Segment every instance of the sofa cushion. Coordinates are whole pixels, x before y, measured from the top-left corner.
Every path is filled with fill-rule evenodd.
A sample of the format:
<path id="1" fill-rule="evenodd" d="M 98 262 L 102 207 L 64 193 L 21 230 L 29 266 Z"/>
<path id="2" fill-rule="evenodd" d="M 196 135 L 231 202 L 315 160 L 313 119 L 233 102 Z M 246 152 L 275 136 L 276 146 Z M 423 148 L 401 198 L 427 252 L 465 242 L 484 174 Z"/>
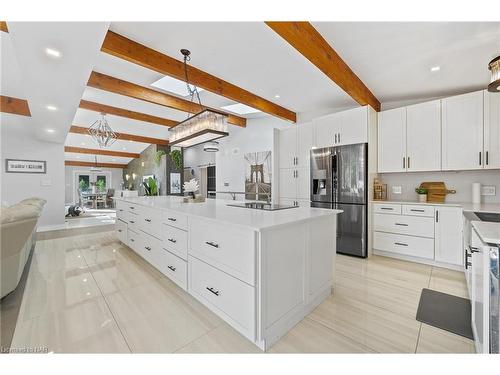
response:
<path id="1" fill-rule="evenodd" d="M 35 205 L 27 204 L 18 204 L 2 209 L 0 215 L 1 224 L 5 224 L 14 222 L 18 221 L 27 220 L 33 218 L 38 218 L 41 212 L 41 208 Z"/>

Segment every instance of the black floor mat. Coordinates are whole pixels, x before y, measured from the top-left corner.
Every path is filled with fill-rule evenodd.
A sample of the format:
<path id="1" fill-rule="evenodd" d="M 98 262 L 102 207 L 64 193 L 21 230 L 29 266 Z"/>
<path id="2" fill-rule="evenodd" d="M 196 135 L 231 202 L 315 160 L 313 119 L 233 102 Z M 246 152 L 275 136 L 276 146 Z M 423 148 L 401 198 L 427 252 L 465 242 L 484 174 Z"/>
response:
<path id="1" fill-rule="evenodd" d="M 462 336 L 473 340 L 473 335 L 471 325 L 471 304 L 469 299 L 459 297 L 424 288 L 422 291 L 417 312 L 416 319 L 421 322 Z"/>

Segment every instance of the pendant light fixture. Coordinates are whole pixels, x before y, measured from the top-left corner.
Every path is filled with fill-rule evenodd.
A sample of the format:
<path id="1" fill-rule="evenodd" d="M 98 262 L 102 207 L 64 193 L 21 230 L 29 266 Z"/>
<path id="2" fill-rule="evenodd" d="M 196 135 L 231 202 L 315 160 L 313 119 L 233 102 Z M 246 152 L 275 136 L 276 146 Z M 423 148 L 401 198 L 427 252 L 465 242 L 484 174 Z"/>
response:
<path id="1" fill-rule="evenodd" d="M 101 148 L 105 148 L 110 146 L 116 141 L 117 137 L 116 133 L 112 130 L 110 126 L 109 126 L 105 117 L 105 113 L 101 113 L 101 119 L 96 121 L 89 127 L 88 131 L 89 133 L 99 146 Z"/>
<path id="2" fill-rule="evenodd" d="M 213 141 L 205 143 L 203 148 L 205 152 L 218 152 L 219 150 L 219 143 L 215 141 Z"/>
<path id="3" fill-rule="evenodd" d="M 186 120 L 169 129 L 170 136 L 169 141 L 170 145 L 174 145 L 185 148 L 214 140 L 228 135 L 227 126 L 227 114 L 211 109 L 206 108 L 202 105 L 198 90 L 196 86 L 190 86 L 189 81 L 187 63 L 190 59 L 190 51 L 186 49 L 181 49 L 181 52 L 184 57 L 184 63 L 185 79 L 188 92 L 191 98 L 192 103 L 196 97 L 201 110 L 197 113 L 193 115 L 189 114 Z"/>
<path id="4" fill-rule="evenodd" d="M 488 87 L 488 91 L 491 92 L 500 93 L 500 56 L 498 56 L 489 63 L 488 67 L 491 72 L 491 79 L 490 83 Z"/>

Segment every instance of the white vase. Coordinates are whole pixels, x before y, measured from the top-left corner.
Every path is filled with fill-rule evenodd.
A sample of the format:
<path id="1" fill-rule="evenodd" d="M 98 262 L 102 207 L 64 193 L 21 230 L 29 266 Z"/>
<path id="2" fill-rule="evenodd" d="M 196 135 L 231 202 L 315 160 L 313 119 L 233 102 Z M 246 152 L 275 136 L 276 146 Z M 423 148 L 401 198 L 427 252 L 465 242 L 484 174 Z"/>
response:
<path id="1" fill-rule="evenodd" d="M 427 201 L 427 194 L 417 194 L 419 199 L 417 200 L 422 203 L 428 202 Z"/>

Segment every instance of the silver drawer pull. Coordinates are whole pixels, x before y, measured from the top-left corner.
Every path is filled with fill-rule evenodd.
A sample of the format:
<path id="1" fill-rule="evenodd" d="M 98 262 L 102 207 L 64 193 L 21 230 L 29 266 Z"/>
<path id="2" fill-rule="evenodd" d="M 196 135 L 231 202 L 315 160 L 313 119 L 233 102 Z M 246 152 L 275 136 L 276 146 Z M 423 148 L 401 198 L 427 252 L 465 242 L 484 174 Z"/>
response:
<path id="1" fill-rule="evenodd" d="M 214 290 L 212 287 L 206 287 L 206 289 L 212 293 L 217 296 L 219 296 L 219 291 Z"/>
<path id="2" fill-rule="evenodd" d="M 176 243 L 177 241 L 175 239 L 170 238 L 167 240 L 173 243 Z"/>
<path id="3" fill-rule="evenodd" d="M 145 219 L 146 222 L 151 222 L 151 219 Z"/>
<path id="4" fill-rule="evenodd" d="M 425 212 L 425 210 L 421 209 L 410 209 L 410 211 L 415 212 Z"/>
<path id="5" fill-rule="evenodd" d="M 128 207 L 131 209 L 135 209 L 136 208 L 132 206 Z"/>
<path id="6" fill-rule="evenodd" d="M 216 248 L 219 248 L 219 245 L 218 244 L 213 242 L 208 242 L 207 240 L 206 244 Z"/>
<path id="7" fill-rule="evenodd" d="M 136 222 L 131 220 L 129 222 L 133 224 L 134 223 Z"/>
<path id="8" fill-rule="evenodd" d="M 151 247 L 147 246 L 145 246 L 145 249 L 149 251 L 151 251 Z"/>
<path id="9" fill-rule="evenodd" d="M 121 229 L 117 229 L 119 230 L 117 231 L 121 233 L 123 231 Z"/>
<path id="10" fill-rule="evenodd" d="M 167 220 L 175 222 L 175 221 L 178 219 L 169 217 L 168 219 L 167 217 Z"/>
<path id="11" fill-rule="evenodd" d="M 382 207 L 379 209 L 384 210 L 393 210 L 393 208 L 389 207 Z"/>
<path id="12" fill-rule="evenodd" d="M 408 226 L 408 224 L 400 223 L 395 223 L 395 225 L 400 226 Z"/>
<path id="13" fill-rule="evenodd" d="M 397 242 L 396 242 L 393 244 L 400 246 L 408 246 L 408 244 Z"/>
<path id="14" fill-rule="evenodd" d="M 166 268 L 168 268 L 174 272 L 176 271 L 176 268 L 173 266 L 169 266 Z"/>
<path id="15" fill-rule="evenodd" d="M 135 241 L 132 237 L 131 240 L 130 238 L 131 242 L 135 242 Z"/>

